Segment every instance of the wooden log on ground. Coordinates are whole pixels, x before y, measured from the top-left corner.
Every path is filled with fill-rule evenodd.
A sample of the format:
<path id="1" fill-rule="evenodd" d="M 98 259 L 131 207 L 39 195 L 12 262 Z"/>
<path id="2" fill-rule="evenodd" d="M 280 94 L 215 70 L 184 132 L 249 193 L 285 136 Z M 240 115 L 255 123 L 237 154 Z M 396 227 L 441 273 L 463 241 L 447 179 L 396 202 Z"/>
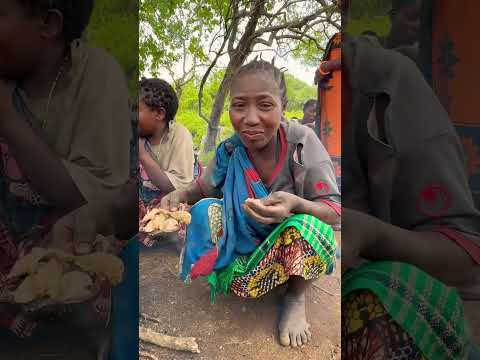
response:
<path id="1" fill-rule="evenodd" d="M 161 320 L 144 313 L 141 313 L 140 316 L 146 320 L 150 321 L 160 324 L 163 322 Z"/>
<path id="2" fill-rule="evenodd" d="M 147 359 L 154 360 L 160 360 L 155 355 L 145 352 L 140 351 L 139 354 L 140 357 L 149 358 Z"/>
<path id="3" fill-rule="evenodd" d="M 142 341 L 162 347 L 175 350 L 184 351 L 188 351 L 194 353 L 200 353 L 198 345 L 195 338 L 191 337 L 174 337 L 162 334 L 149 329 L 143 327 L 139 327 L 139 337 Z"/>

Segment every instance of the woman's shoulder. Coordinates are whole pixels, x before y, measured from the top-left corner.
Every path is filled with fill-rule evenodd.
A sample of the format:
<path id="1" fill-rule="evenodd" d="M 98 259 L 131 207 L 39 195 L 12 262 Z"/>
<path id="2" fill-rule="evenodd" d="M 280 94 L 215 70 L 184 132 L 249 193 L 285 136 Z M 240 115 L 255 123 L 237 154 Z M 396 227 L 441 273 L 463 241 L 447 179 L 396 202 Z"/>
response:
<path id="1" fill-rule="evenodd" d="M 225 149 L 229 155 L 230 154 L 231 154 L 236 147 L 243 146 L 243 144 L 240 139 L 240 137 L 236 134 L 235 134 L 220 143 L 217 148 L 217 151 L 221 149 Z"/>
<path id="2" fill-rule="evenodd" d="M 181 123 L 177 122 L 179 121 L 175 121 L 171 123 L 171 129 L 175 131 L 175 132 L 183 137 L 184 136 L 192 137 L 191 133 L 186 126 Z"/>
<path id="3" fill-rule="evenodd" d="M 281 123 L 280 127 L 281 126 L 285 132 L 286 138 L 288 143 L 294 145 L 300 144 L 304 144 L 312 141 L 313 140 L 318 139 L 317 135 L 313 129 L 307 126 L 301 124 L 294 121 L 286 121 Z"/>
<path id="4" fill-rule="evenodd" d="M 86 41 L 77 40 L 71 44 L 72 64 L 72 74 L 74 78 L 78 78 L 84 82 L 86 81 L 97 88 L 104 88 L 108 87 L 110 91 L 127 91 L 127 82 L 125 73 L 117 60 L 105 49 L 98 47 L 92 46 Z"/>
<path id="5" fill-rule="evenodd" d="M 86 43 L 86 51 L 88 55 L 89 63 L 95 68 L 101 69 L 108 74 L 123 73 L 123 71 L 120 65 L 116 59 L 106 50 L 102 48 L 98 47 L 91 46 Z"/>
<path id="6" fill-rule="evenodd" d="M 288 122 L 281 125 L 284 129 L 288 145 L 288 152 L 296 163 L 301 158 L 305 160 L 304 163 L 307 167 L 312 166 L 316 166 L 320 163 L 327 161 L 331 161 L 328 153 L 317 135 L 313 129 L 304 125 Z"/>

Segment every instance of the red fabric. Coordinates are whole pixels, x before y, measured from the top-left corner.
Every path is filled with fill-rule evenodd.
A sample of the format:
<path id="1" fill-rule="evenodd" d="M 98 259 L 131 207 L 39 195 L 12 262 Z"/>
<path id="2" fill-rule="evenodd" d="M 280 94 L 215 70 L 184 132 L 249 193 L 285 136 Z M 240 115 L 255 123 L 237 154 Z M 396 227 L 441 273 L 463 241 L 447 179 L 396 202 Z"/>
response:
<path id="1" fill-rule="evenodd" d="M 250 169 L 246 169 L 245 172 L 245 176 L 253 182 L 259 182 L 260 180 L 260 178 L 256 170 L 252 168 Z"/>
<path id="2" fill-rule="evenodd" d="M 480 246 L 471 241 L 466 238 L 459 232 L 455 230 L 448 228 L 440 228 L 433 231 L 440 233 L 450 239 L 454 241 L 464 249 L 472 258 L 477 264 L 480 264 Z"/>
<path id="3" fill-rule="evenodd" d="M 248 193 L 249 198 L 253 198 L 252 199 L 256 198 L 256 197 L 250 182 L 246 178 L 246 182 Z"/>
<path id="4" fill-rule="evenodd" d="M 334 202 L 327 200 L 319 200 L 322 202 L 331 207 L 336 213 L 336 214 L 340 216 L 342 211 L 341 210 L 341 206 L 340 206 Z"/>
<path id="5" fill-rule="evenodd" d="M 254 191 L 253 192 L 252 182 L 259 182 L 260 178 L 257 172 L 254 168 L 249 168 L 251 169 L 245 169 L 244 172 L 245 183 L 246 183 L 249 196 L 249 198 L 256 198 Z"/>
<path id="6" fill-rule="evenodd" d="M 193 280 L 200 276 L 206 276 L 210 274 L 213 270 L 216 260 L 218 256 L 218 251 L 216 247 L 199 259 L 194 265 L 191 270 L 190 274 L 191 280 Z"/>
<path id="7" fill-rule="evenodd" d="M 315 188 L 319 191 L 320 194 L 327 194 L 330 192 L 330 188 L 328 184 L 328 183 L 321 181 L 315 184 Z"/>
<path id="8" fill-rule="evenodd" d="M 280 142 L 281 150 L 280 157 L 279 161 L 274 170 L 270 178 L 266 183 L 269 185 L 274 181 L 280 172 L 285 162 L 287 154 L 288 146 L 285 131 L 284 129 L 281 125 L 279 129 L 280 133 Z"/>

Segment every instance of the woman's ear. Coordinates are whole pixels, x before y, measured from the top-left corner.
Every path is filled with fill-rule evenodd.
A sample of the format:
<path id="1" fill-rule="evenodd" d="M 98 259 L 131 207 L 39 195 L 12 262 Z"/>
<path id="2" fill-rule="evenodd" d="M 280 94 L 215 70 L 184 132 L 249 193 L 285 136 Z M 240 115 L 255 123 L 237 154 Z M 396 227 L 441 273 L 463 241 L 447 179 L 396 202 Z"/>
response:
<path id="1" fill-rule="evenodd" d="M 64 19 L 63 14 L 59 10 L 55 9 L 50 9 L 44 14 L 42 18 L 42 22 L 41 37 L 45 39 L 56 39 L 60 37 L 63 33 Z"/>
<path id="2" fill-rule="evenodd" d="M 166 117 L 166 113 L 165 109 L 161 108 L 155 111 L 155 119 L 158 121 L 165 121 Z"/>

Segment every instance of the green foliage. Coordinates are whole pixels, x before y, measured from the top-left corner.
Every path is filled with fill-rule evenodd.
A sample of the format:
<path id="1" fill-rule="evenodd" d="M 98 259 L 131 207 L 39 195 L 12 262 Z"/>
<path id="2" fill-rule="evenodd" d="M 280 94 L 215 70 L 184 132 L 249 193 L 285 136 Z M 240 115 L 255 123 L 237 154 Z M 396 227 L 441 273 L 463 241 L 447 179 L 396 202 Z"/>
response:
<path id="1" fill-rule="evenodd" d="M 294 118 L 301 119 L 303 118 L 303 110 L 297 110 L 293 111 L 286 111 L 285 114 L 285 118 L 288 120 L 290 120 Z"/>
<path id="2" fill-rule="evenodd" d="M 380 36 L 385 36 L 389 33 L 391 26 L 389 12 L 391 9 L 391 0 L 358 0 L 356 1 L 352 1 L 349 10 L 346 31 L 354 36 L 358 36 L 367 31 L 373 32 Z"/>
<path id="3" fill-rule="evenodd" d="M 230 0 L 140 0 L 140 42 L 139 46 L 140 72 L 155 76 L 167 69 L 177 86 L 181 87 L 180 106 L 176 120 L 183 124 L 192 132 L 195 146 L 199 146 L 208 129 L 207 124 L 198 114 L 198 91 L 202 73 L 212 61 L 214 54 L 223 42 L 232 19 L 233 4 L 238 5 L 239 15 L 251 12 L 252 1 L 242 0 L 234 2 Z M 310 65 L 318 65 L 321 55 L 314 41 L 308 41 L 308 37 L 315 37 L 320 42 L 326 42 L 321 26 L 315 25 L 307 28 L 309 34 L 302 39 L 279 35 L 291 35 L 291 30 L 280 30 L 276 33 L 279 40 L 271 45 L 274 49 L 293 50 L 293 56 Z M 275 12 L 279 4 L 273 0 L 267 0 L 264 10 L 258 20 L 257 30 L 266 29 L 277 26 L 281 29 L 288 24 L 294 24 L 316 9 L 326 5 L 315 0 L 305 0 L 297 2 L 273 19 L 266 14 Z M 315 88 L 287 74 L 286 78 L 290 101 L 288 107 L 287 117 L 303 117 L 302 107 L 305 101 L 316 96 Z M 225 75 L 224 71 L 220 69 L 220 63 L 216 64 L 204 87 L 202 99 L 202 114 L 210 115 L 221 83 Z M 225 58 L 246 55 L 235 51 L 239 46 L 239 41 L 243 41 L 245 46 L 249 47 L 250 37 L 244 37 L 245 26 L 249 20 L 249 16 L 241 15 L 237 31 L 229 33 L 235 38 L 229 39 L 233 49 Z M 228 108 L 229 104 L 228 99 L 223 106 L 223 113 L 218 124 L 221 128 L 220 141 L 234 134 L 228 116 Z M 193 61 L 197 66 L 193 80 L 186 82 L 191 78 L 185 76 Z M 264 41 L 269 38 L 270 34 L 267 30 L 262 37 Z M 238 58 L 230 58 L 231 63 L 239 62 Z M 313 73 L 310 79 L 304 79 L 309 83 L 313 82 Z M 331 1 L 327 1 L 329 8 L 334 9 L 331 5 Z"/>
<path id="4" fill-rule="evenodd" d="M 387 16 L 392 7 L 391 0 L 355 0 L 350 2 L 348 13 L 349 20 L 352 19 L 360 19 L 364 17 L 378 17 L 383 16 Z"/>
<path id="5" fill-rule="evenodd" d="M 208 63 L 209 59 L 203 42 L 206 38 L 205 34 L 210 34 L 221 25 L 222 15 L 228 12 L 231 3 L 226 0 L 169 0 L 165 1 L 151 0 L 140 0 L 140 42 L 139 46 L 140 72 L 144 73 L 147 68 L 154 76 L 160 68 L 169 69 L 172 65 L 181 61 L 186 57 L 193 58 L 200 63 Z"/>
<path id="6" fill-rule="evenodd" d="M 212 151 L 206 154 L 201 154 L 199 157 L 200 162 L 202 165 L 203 166 L 207 166 L 208 164 L 214 156 L 215 155 L 215 151 Z"/>
<path id="7" fill-rule="evenodd" d="M 303 106 L 305 102 L 309 99 L 317 99 L 317 92 L 315 87 L 307 85 L 304 81 L 299 80 L 289 74 L 285 74 L 285 78 L 287 87 L 287 93 L 289 101 L 287 110 L 293 112 L 302 110 L 303 114 Z M 307 80 L 313 81 L 314 74 L 312 74 L 312 78 Z"/>
<path id="8" fill-rule="evenodd" d="M 314 41 L 307 41 L 302 43 L 301 43 L 294 49 L 292 53 L 293 57 L 300 60 L 305 64 L 311 66 L 318 66 L 321 60 L 324 52 L 319 49 Z M 321 43 L 322 43 L 326 46 L 328 39 L 324 39 L 323 34 L 318 34 L 322 39 Z"/>
<path id="9" fill-rule="evenodd" d="M 124 70 L 126 75 L 131 93 L 135 95 L 138 84 L 138 52 L 131 49 L 138 49 L 138 21 L 137 0 L 97 0 L 90 24 L 87 30 L 87 37 L 92 45 L 104 48 L 117 60 Z"/>

